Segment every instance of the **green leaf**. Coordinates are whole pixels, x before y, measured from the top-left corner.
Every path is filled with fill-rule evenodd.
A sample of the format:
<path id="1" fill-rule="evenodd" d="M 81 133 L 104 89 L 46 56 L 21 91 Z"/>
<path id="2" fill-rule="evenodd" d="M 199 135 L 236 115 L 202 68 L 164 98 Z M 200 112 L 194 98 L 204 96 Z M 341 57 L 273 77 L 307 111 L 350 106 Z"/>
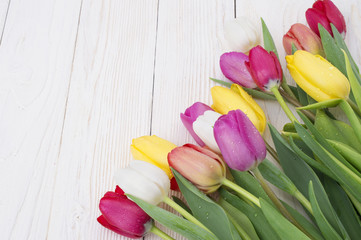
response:
<path id="1" fill-rule="evenodd" d="M 262 18 L 261 17 L 262 28 L 264 44 L 264 48 L 268 51 L 271 51 L 275 53 L 278 58 L 278 53 L 274 42 L 272 37 L 267 26 Z"/>
<path id="2" fill-rule="evenodd" d="M 348 49 L 346 44 L 343 39 L 343 37 L 338 31 L 336 27 L 331 23 L 332 32 L 333 32 L 334 39 L 336 43 L 339 48 L 344 50 L 347 54 L 351 62 L 352 68 L 355 71 L 353 72 L 359 73 L 359 69 L 357 65 L 353 59 Z"/>
<path id="3" fill-rule="evenodd" d="M 307 93 L 301 88 L 297 85 L 298 99 L 303 106 L 309 105 L 310 103 Z"/>
<path id="4" fill-rule="evenodd" d="M 313 138 L 309 132 L 296 122 L 295 126 L 298 133 L 303 140 L 312 150 L 319 158 L 323 164 L 327 166 L 333 174 L 337 177 L 339 182 L 344 186 L 361 202 L 361 178 L 359 177 L 351 170 L 342 163 Z"/>
<path id="5" fill-rule="evenodd" d="M 344 158 L 341 154 L 332 147 L 322 135 L 308 119 L 305 115 L 300 112 L 298 112 L 299 115 L 306 125 L 307 127 L 315 138 L 314 142 L 318 142 L 320 146 L 324 147 L 326 151 L 327 151 L 343 164 L 355 174 L 360 178 L 361 178 L 361 174 Z M 314 152 L 315 152 L 313 148 L 310 147 L 308 143 L 304 141 L 312 150 Z M 328 168 L 329 166 L 325 164 Z"/>
<path id="6" fill-rule="evenodd" d="M 356 77 L 356 76 L 351 66 L 350 61 L 345 51 L 342 50 L 344 55 L 346 66 L 347 74 L 351 87 L 352 92 L 357 104 L 359 109 L 361 109 L 361 87 L 360 83 Z"/>
<path id="7" fill-rule="evenodd" d="M 325 214 L 326 218 L 331 224 L 338 232 L 340 234 L 345 231 L 333 208 L 323 187 L 317 175 L 292 149 L 273 126 L 269 124 L 269 128 L 280 160 L 281 165 L 283 169 L 286 174 L 292 181 L 296 186 L 299 191 L 307 198 L 308 196 L 308 186 L 310 181 L 312 181 L 320 203 L 322 211 Z"/>
<path id="8" fill-rule="evenodd" d="M 335 41 L 330 34 L 323 26 L 319 24 L 319 30 L 322 43 L 326 55 L 326 59 L 333 65 L 337 68 L 345 75 L 346 75 L 346 71 L 343 53 L 342 52 L 339 46 L 338 47 Z"/>
<path id="9" fill-rule="evenodd" d="M 310 110 L 321 109 L 326 108 L 335 107 L 343 100 L 341 99 L 330 99 L 332 100 L 328 100 L 320 102 L 319 102 L 305 106 L 301 107 L 299 107 L 296 109 L 303 110 Z"/>
<path id="10" fill-rule="evenodd" d="M 200 191 L 180 174 L 172 168 L 172 171 L 180 189 L 190 208 L 194 216 L 209 229 L 220 239 L 241 239 L 237 231 L 233 225 L 228 218 L 226 213 L 221 207 Z"/>
<path id="11" fill-rule="evenodd" d="M 282 216 L 282 214 L 266 201 L 265 200 L 261 198 L 260 201 L 262 211 L 264 214 L 266 218 L 272 227 L 278 234 L 279 235 L 281 240 L 285 240 L 294 239 L 302 240 L 311 239 L 308 237 L 296 227 L 286 219 Z"/>
<path id="12" fill-rule="evenodd" d="M 215 82 L 225 86 L 229 88 L 231 87 L 233 83 L 232 82 L 228 82 L 213 78 L 211 78 L 209 79 Z"/>
<path id="13" fill-rule="evenodd" d="M 256 207 L 253 207 L 249 205 L 244 201 L 236 196 L 232 194 L 223 188 L 222 187 L 219 191 L 224 200 L 228 202 L 233 206 L 248 216 L 248 217 L 251 221 L 260 239 L 275 240 L 279 240 L 280 238 L 270 225 L 265 217 L 262 212 L 260 208 Z"/>
<path id="14" fill-rule="evenodd" d="M 175 196 L 172 196 L 173 201 L 175 202 L 185 210 L 189 213 L 192 214 L 192 212 L 190 208 L 179 198 Z"/>
<path id="15" fill-rule="evenodd" d="M 330 198 L 332 205 L 335 209 L 338 216 L 342 222 L 351 239 L 356 239 L 360 238 L 361 234 L 361 227 L 359 218 L 350 200 L 344 190 L 333 180 L 325 176 L 323 183 L 324 187 Z"/>
<path id="16" fill-rule="evenodd" d="M 292 55 L 298 50 L 294 43 L 292 43 Z"/>
<path id="17" fill-rule="evenodd" d="M 272 163 L 269 160 L 265 159 L 258 167 L 258 168 L 265 179 L 280 189 L 292 195 L 293 195 L 295 191 L 297 191 L 296 187 L 290 179 L 277 167 Z"/>
<path id="18" fill-rule="evenodd" d="M 268 202 L 272 204 L 271 200 L 263 189 L 259 182 L 248 172 L 243 172 L 230 169 L 232 176 L 233 176 L 236 183 L 243 188 L 257 197 L 260 198 L 260 197 L 267 200 Z"/>
<path id="19" fill-rule="evenodd" d="M 309 188 L 309 192 L 310 200 L 313 212 L 313 214 L 320 229 L 323 235 L 326 239 L 339 240 L 343 240 L 340 236 L 330 224 L 322 212 L 319 205 L 317 200 L 315 194 L 312 183 L 312 181 L 310 181 Z"/>
<path id="20" fill-rule="evenodd" d="M 355 134 L 352 127 L 344 122 L 332 119 L 323 111 L 319 110 L 316 115 L 315 125 L 314 125 L 317 130 L 321 133 L 324 138 L 341 142 L 348 145 L 357 150 L 361 150 L 361 144 Z"/>
<path id="21" fill-rule="evenodd" d="M 361 154 L 359 153 L 351 147 L 343 143 L 336 141 L 332 140 L 328 140 L 328 141 L 341 155 L 345 157 L 346 160 L 350 162 L 353 166 L 361 172 Z"/>
<path id="22" fill-rule="evenodd" d="M 219 205 L 222 206 L 225 211 L 233 218 L 236 223 L 236 224 L 233 223 L 236 227 L 242 238 L 243 239 L 248 238 L 246 237 L 248 236 L 250 239 L 255 240 L 259 239 L 259 238 L 251 222 L 247 216 L 242 212 L 233 206 L 225 200 L 222 197 L 218 202 Z M 245 236 L 244 236 L 243 232 L 247 233 L 246 234 L 247 236 Z"/>
<path id="23" fill-rule="evenodd" d="M 182 235 L 188 239 L 195 240 L 202 240 L 206 239 L 213 240 L 218 240 L 214 235 L 202 228 L 184 219 L 161 208 L 148 203 L 136 197 L 131 195 L 126 195 L 140 207 L 150 216 L 156 221 L 168 228 Z"/>

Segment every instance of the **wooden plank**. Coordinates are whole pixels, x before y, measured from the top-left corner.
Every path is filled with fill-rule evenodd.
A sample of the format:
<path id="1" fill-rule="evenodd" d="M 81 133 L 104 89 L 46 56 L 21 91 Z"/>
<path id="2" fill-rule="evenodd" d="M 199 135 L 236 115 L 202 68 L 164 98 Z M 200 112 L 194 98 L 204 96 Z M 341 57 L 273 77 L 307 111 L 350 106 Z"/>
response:
<path id="1" fill-rule="evenodd" d="M 125 239 L 103 227 L 95 220 L 100 214 L 98 207 L 99 201 L 106 191 L 114 190 L 113 172 L 118 168 L 126 166 L 131 159 L 129 146 L 132 138 L 149 134 L 150 130 L 151 107 L 157 15 L 157 1 L 140 1 L 84 0 L 83 3 L 69 96 L 57 172 L 52 209 L 48 232 L 48 239 Z"/>
<path id="2" fill-rule="evenodd" d="M 24 1 L 12 0 L 0 49 L 0 107 L 1 111 L 0 124 L 1 141 L 0 148 L 0 222 L 2 239 L 45 239 L 52 197 L 52 191 L 56 169 L 62 127 L 76 36 L 80 5 L 80 1 L 69 0 L 65 1 L 56 1 L 42 0 Z"/>
<path id="3" fill-rule="evenodd" d="M 194 142 L 184 128 L 178 115 L 182 112 L 194 102 L 199 101 L 210 103 L 209 88 L 214 85 L 207 77 L 221 77 L 221 72 L 219 66 L 219 57 L 222 52 L 223 23 L 228 20 L 234 17 L 234 5 L 233 0 L 221 1 L 212 0 L 194 1 L 190 0 L 182 1 L 161 0 L 159 7 L 159 18 L 157 44 L 154 93 L 152 120 L 152 133 L 173 142 L 179 146 L 187 142 Z M 172 233 L 175 239 L 184 239 L 180 235 Z M 151 234 L 147 239 L 160 239 Z M 171 233 L 167 229 L 166 233 Z"/>
<path id="4" fill-rule="evenodd" d="M 5 27 L 6 17 L 8 12 L 10 0 L 0 0 L 0 45 L 1 43 L 1 38 L 3 33 L 4 25 Z"/>

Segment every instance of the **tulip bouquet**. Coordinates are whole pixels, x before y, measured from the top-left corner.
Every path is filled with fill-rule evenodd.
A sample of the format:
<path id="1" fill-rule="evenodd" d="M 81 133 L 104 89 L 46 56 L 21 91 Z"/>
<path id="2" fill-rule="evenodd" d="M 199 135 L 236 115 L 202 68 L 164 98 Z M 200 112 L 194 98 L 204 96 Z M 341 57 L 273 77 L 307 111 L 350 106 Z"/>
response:
<path id="1" fill-rule="evenodd" d="M 271 34 L 262 19 L 263 40 L 264 46 L 259 46 L 259 38 L 253 24 L 246 19 L 230 23 L 225 29 L 253 32 L 248 42 L 238 41 L 236 34 L 228 33 L 231 42 L 236 42 L 242 51 L 224 53 L 219 60 L 222 73 L 234 84 L 211 78 L 224 86 L 216 86 L 211 89 L 213 103 L 211 107 L 198 101 L 180 114 L 180 119 L 198 145 L 190 144 L 179 146 L 156 136 L 145 136 L 133 139 L 131 150 L 134 159 L 127 168 L 119 169 L 115 174 L 116 190 L 105 194 L 99 205 L 102 214 L 97 220 L 105 227 L 129 238 L 140 238 L 150 231 L 164 239 L 174 239 L 155 226 L 156 222 L 190 239 L 285 239 L 360 239 L 361 232 L 361 74 L 344 41 L 346 26 L 343 16 L 331 0 L 318 0 L 305 13 L 309 28 L 298 22 L 282 37 L 288 69 L 297 86 L 287 85 Z M 273 101 L 277 100 L 290 120 L 280 133 L 268 122 L 265 114 L 252 97 Z M 304 207 L 301 213 L 278 198 L 269 183 L 293 197 Z M 348 121 L 342 121 L 333 112 L 333 108 L 341 108 Z M 268 126 L 274 144 L 265 141 L 262 135 Z M 162 201 L 180 214 L 171 213 L 158 206 Z M 181 192 L 183 198 L 169 197 L 171 190 Z M 290 104 L 297 108 L 297 118 L 290 109 Z M 273 159 L 266 159 L 267 151 Z"/>

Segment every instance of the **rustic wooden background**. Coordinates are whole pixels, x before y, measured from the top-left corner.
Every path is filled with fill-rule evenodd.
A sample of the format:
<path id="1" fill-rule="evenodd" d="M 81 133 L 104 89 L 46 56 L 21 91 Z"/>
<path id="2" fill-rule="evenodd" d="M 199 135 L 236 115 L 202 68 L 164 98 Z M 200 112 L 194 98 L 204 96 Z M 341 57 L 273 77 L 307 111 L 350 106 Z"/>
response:
<path id="1" fill-rule="evenodd" d="M 179 114 L 195 101 L 211 103 L 209 88 L 214 85 L 207 77 L 223 78 L 219 66 L 219 57 L 225 50 L 223 46 L 223 23 L 236 16 L 244 16 L 258 20 L 262 15 L 274 37 L 284 66 L 284 53 L 281 43 L 282 36 L 292 24 L 298 22 L 305 23 L 304 11 L 313 4 L 313 0 L 181 0 L 0 0 L 0 194 L 0 225 L 1 239 L 125 239 L 99 226 L 95 219 L 99 214 L 98 201 L 107 190 L 113 190 L 115 186 L 112 176 L 115 169 L 126 166 L 131 159 L 129 147 L 132 138 L 144 135 L 155 134 L 179 145 L 193 141 L 183 127 L 179 119 Z M 360 64 L 361 42 L 361 4 L 359 0 L 334 0 L 346 17 L 348 30 L 346 40 L 356 60 Z M 276 103 L 260 102 L 270 122 L 280 128 L 288 120 Z M 150 234 L 145 239 L 159 239 Z M 177 239 L 183 239 L 179 235 L 171 234 Z"/>

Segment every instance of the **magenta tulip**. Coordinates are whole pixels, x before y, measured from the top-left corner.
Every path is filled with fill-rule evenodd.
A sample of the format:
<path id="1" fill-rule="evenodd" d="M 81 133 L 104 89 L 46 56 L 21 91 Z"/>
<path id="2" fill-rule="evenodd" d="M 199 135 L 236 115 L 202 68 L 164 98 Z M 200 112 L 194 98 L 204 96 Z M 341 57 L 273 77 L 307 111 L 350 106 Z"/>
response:
<path id="1" fill-rule="evenodd" d="M 180 117 L 183 124 L 198 144 L 203 147 L 205 144 L 198 136 L 194 131 L 193 128 L 193 124 L 197 119 L 199 116 L 203 115 L 205 111 L 213 111 L 213 109 L 207 105 L 203 103 L 199 102 L 197 102 L 188 108 L 187 108 L 185 112 L 180 114 Z"/>
<path id="2" fill-rule="evenodd" d="M 346 25 L 345 20 L 342 14 L 339 10 L 334 4 L 331 0 L 317 0 L 313 5 L 313 6 L 306 11 L 306 18 L 309 25 L 312 30 L 320 37 L 319 29 L 318 28 L 318 24 L 320 24 L 333 36 L 332 30 L 331 28 L 331 22 L 343 36 L 346 32 Z"/>
<path id="3" fill-rule="evenodd" d="M 207 149 L 191 144 L 186 144 L 181 147 L 178 147 L 172 150 L 168 155 L 168 161 L 170 166 L 191 182 L 198 188 L 206 193 L 210 193 L 215 191 L 221 186 L 226 174 L 226 168 L 224 163 L 218 155 L 211 151 Z"/>
<path id="4" fill-rule="evenodd" d="M 277 57 L 274 52 L 271 51 L 270 53 L 260 46 L 256 46 L 250 50 L 249 57 L 249 62 L 246 62 L 245 64 L 252 76 L 254 81 L 261 90 L 266 92 L 270 92 L 273 87 L 277 86 L 278 88 L 281 83 L 283 75 L 281 66 Z"/>
<path id="5" fill-rule="evenodd" d="M 289 31 L 284 35 L 283 40 L 283 45 L 285 50 L 288 55 L 292 55 L 292 44 L 294 44 L 297 49 L 300 50 L 304 50 L 309 52 L 315 55 L 319 55 L 324 56 L 324 53 L 321 40 L 311 29 L 304 25 L 299 23 L 297 23 L 292 25 Z"/>
<path id="6" fill-rule="evenodd" d="M 135 203 L 129 199 L 124 194 L 123 190 L 117 186 L 114 192 L 107 192 L 104 196 L 100 201 L 99 207 L 102 214 L 97 220 L 100 224 L 109 229 L 117 233 L 126 237 L 133 238 L 139 238 L 145 235 L 151 228 L 153 223 L 151 218 Z"/>
<path id="7" fill-rule="evenodd" d="M 247 88 L 256 88 L 257 86 L 244 63 L 249 61 L 249 57 L 245 54 L 240 52 L 230 52 L 228 53 L 224 53 L 220 58 L 220 67 L 224 75 L 230 80 L 235 83 Z"/>
<path id="8" fill-rule="evenodd" d="M 246 171 L 251 170 L 258 166 L 258 164 L 264 160 L 266 156 L 266 147 L 262 137 L 257 129 L 243 112 L 239 110 L 229 111 L 228 115 L 224 115 L 217 120 L 214 127 L 214 136 L 223 156 L 224 160 L 230 168 L 241 171 Z"/>

